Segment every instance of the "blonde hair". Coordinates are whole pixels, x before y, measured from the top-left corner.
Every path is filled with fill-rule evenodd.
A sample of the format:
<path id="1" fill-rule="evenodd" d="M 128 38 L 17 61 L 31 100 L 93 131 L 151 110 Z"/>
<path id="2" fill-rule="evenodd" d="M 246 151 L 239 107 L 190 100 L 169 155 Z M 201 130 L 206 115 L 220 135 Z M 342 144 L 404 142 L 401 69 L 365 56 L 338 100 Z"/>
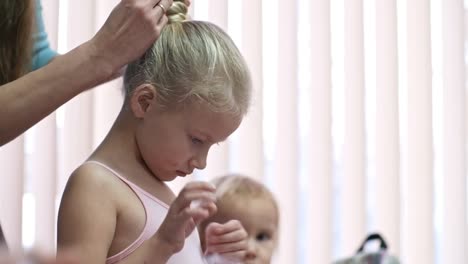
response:
<path id="1" fill-rule="evenodd" d="M 270 201 L 274 207 L 278 216 L 279 211 L 277 202 L 273 194 L 266 186 L 259 182 L 249 177 L 243 175 L 237 174 L 233 174 L 215 178 L 212 182 L 216 188 L 216 194 L 218 201 L 229 200 L 233 201 L 240 198 L 244 200 L 258 199 L 262 199 Z"/>
<path id="2" fill-rule="evenodd" d="M 228 112 L 243 115 L 248 111 L 251 95 L 251 83 L 249 70 L 240 52 L 230 37 L 220 28 L 212 23 L 201 21 L 192 21 L 186 20 L 188 8 L 183 1 L 175 0 L 172 6 L 168 9 L 167 14 L 169 21 L 162 31 L 160 37 L 142 58 L 130 64 L 127 69 L 124 78 L 125 91 L 127 99 L 136 87 L 145 83 L 154 85 L 157 91 L 158 102 L 161 106 L 169 108 L 177 107 L 181 104 L 197 101 L 205 103 L 214 111 L 221 112 Z"/>
<path id="3" fill-rule="evenodd" d="M 257 199 L 263 201 L 270 202 L 275 211 L 276 221 L 279 221 L 279 209 L 278 204 L 272 192 L 263 184 L 247 176 L 239 174 L 231 174 L 215 178 L 211 182 L 216 188 L 216 192 L 218 211 L 216 214 L 205 220 L 200 224 L 198 228 L 200 232 L 204 233 L 208 224 L 217 220 L 221 211 L 230 210 L 233 203 L 242 205 L 242 208 L 246 208 L 245 205 L 250 201 Z M 205 235 L 200 236 L 203 251 L 206 249 Z"/>

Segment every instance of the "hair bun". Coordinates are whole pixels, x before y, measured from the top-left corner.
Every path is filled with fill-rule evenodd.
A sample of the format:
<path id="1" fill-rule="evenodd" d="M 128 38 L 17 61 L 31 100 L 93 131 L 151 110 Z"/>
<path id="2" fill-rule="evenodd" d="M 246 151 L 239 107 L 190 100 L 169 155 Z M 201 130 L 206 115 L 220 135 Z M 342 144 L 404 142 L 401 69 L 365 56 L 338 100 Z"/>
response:
<path id="1" fill-rule="evenodd" d="M 174 23 L 186 21 L 188 16 L 188 6 L 186 5 L 184 0 L 174 0 L 172 5 L 169 9 L 166 14 L 168 18 L 168 23 Z"/>

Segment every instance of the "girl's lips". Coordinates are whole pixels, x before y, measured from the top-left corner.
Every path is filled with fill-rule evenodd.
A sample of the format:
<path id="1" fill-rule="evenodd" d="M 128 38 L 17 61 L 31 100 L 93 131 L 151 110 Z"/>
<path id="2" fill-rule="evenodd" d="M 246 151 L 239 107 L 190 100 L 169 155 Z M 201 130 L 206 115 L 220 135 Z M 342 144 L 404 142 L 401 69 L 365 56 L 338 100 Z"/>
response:
<path id="1" fill-rule="evenodd" d="M 182 171 L 178 171 L 180 170 L 176 171 L 176 173 L 180 176 L 182 176 L 184 177 L 188 174 Z"/>

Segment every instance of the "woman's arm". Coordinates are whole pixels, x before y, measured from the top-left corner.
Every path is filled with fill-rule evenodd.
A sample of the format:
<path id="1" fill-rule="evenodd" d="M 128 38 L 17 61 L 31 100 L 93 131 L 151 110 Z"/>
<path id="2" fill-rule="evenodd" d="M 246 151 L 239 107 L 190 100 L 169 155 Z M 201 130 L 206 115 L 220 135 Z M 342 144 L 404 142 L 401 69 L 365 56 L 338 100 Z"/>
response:
<path id="1" fill-rule="evenodd" d="M 50 63 L 44 67 L 10 83 L 0 86 L 0 146 L 9 142 L 72 98 L 78 94 L 110 79 L 124 66 L 140 56 L 152 45 L 159 35 L 163 26 L 167 23 L 167 19 L 164 15 L 161 8 L 153 8 L 159 1 L 165 6 L 172 6 L 172 0 L 122 0 L 119 4 L 115 7 L 105 24 L 92 39 L 66 54 L 57 57 Z"/>
<path id="2" fill-rule="evenodd" d="M 108 75 L 107 70 L 100 66 L 101 62 L 97 61 L 87 49 L 85 44 L 64 55 L 57 57 L 48 65 L 21 78 L 0 87 L 0 146 L 9 142 L 55 110 L 60 106 L 81 92 L 100 83 Z"/>

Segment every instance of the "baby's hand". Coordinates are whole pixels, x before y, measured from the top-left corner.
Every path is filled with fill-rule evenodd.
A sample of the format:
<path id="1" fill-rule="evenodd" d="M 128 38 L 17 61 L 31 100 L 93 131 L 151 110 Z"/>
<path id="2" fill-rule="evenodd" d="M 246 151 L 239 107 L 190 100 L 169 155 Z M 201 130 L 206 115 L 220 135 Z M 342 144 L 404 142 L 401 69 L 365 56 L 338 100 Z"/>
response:
<path id="1" fill-rule="evenodd" d="M 170 207 L 166 217 L 154 237 L 163 243 L 173 249 L 174 253 L 179 251 L 183 248 L 185 240 L 193 231 L 198 223 L 213 215 L 217 209 L 215 202 L 216 201 L 215 188 L 212 184 L 205 182 L 190 182 L 181 191 Z M 197 202 L 198 206 L 190 206 L 195 202 Z"/>
<path id="2" fill-rule="evenodd" d="M 245 256 L 247 249 L 247 233 L 240 222 L 241 221 L 235 220 L 231 220 L 224 224 L 214 223 L 210 223 L 207 227 L 205 231 L 206 249 L 205 254 L 207 255 L 214 254 L 231 262 L 242 262 Z"/>

